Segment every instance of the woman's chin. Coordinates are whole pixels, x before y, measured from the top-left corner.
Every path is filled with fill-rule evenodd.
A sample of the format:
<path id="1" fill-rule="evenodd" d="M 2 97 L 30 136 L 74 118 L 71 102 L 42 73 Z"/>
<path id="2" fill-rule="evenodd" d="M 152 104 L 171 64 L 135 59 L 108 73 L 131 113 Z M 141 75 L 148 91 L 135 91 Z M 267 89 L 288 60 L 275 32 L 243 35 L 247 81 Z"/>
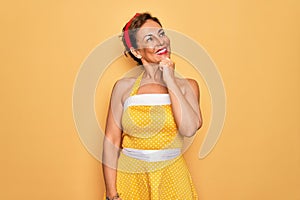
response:
<path id="1" fill-rule="evenodd" d="M 170 55 L 171 54 L 168 53 L 159 55 L 158 54 L 159 58 L 160 61 L 164 59 L 169 58 L 170 60 Z"/>

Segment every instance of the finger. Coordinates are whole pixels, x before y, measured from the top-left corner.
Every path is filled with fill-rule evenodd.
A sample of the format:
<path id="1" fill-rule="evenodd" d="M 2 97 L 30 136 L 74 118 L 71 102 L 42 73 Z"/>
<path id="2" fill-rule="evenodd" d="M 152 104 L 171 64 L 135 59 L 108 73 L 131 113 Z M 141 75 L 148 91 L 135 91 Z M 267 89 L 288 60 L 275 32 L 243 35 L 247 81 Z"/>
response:
<path id="1" fill-rule="evenodd" d="M 169 66 L 166 64 L 168 63 L 166 63 L 162 61 L 159 63 L 159 67 L 161 68 Z"/>
<path id="2" fill-rule="evenodd" d="M 164 60 L 164 64 L 165 63 L 170 67 L 174 68 L 175 64 L 176 63 L 171 60 L 172 59 L 167 58 Z"/>
<path id="3" fill-rule="evenodd" d="M 172 65 L 172 62 L 165 60 L 162 61 L 158 64 L 162 66 L 167 66 L 167 67 Z"/>

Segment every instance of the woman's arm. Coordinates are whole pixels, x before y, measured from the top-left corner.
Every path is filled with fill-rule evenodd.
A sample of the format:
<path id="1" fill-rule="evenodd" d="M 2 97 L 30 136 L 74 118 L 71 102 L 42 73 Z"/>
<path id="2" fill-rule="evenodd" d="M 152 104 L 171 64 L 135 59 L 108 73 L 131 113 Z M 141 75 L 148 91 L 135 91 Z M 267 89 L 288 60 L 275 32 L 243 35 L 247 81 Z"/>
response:
<path id="1" fill-rule="evenodd" d="M 179 133 L 184 136 L 190 137 L 194 135 L 198 129 L 202 126 L 202 117 L 199 104 L 199 97 L 200 95 L 198 83 L 195 80 L 189 79 L 182 80 L 183 82 L 180 86 L 174 74 L 174 63 L 168 59 L 162 64 L 163 78 L 167 86 L 170 97 L 172 104 L 172 110 L 174 115 L 175 121 L 178 127 Z"/>
<path id="2" fill-rule="evenodd" d="M 104 178 L 106 187 L 106 196 L 111 198 L 117 194 L 116 183 L 116 172 L 118 160 L 122 134 L 121 123 L 122 109 L 123 111 L 122 100 L 122 94 L 120 85 L 119 80 L 115 85 L 112 92 L 106 123 L 105 136 L 103 144 L 103 162 L 102 162 Z"/>

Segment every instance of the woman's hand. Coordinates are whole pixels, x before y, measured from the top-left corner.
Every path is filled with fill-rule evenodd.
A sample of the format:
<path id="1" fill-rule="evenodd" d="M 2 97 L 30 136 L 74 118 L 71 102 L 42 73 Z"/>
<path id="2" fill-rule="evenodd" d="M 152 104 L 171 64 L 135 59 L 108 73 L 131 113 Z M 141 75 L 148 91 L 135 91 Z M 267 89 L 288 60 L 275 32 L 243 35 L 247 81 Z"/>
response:
<path id="1" fill-rule="evenodd" d="M 175 81 L 174 68 L 175 70 L 175 63 L 173 61 L 166 57 L 167 58 L 162 59 L 160 63 L 159 64 L 159 68 L 163 73 L 163 78 L 164 82 L 168 85 L 171 81 Z"/>
<path id="2" fill-rule="evenodd" d="M 199 88 L 198 84 L 195 80 L 187 79 L 181 79 L 175 80 L 175 72 L 174 74 L 175 64 L 168 58 L 163 58 L 159 64 L 159 68 L 162 72 L 163 80 L 167 86 L 168 92 L 170 95 L 171 102 L 174 118 L 180 134 L 184 136 L 189 137 L 193 136 L 196 132 L 202 125 L 202 118 L 200 109 L 199 104 Z"/>

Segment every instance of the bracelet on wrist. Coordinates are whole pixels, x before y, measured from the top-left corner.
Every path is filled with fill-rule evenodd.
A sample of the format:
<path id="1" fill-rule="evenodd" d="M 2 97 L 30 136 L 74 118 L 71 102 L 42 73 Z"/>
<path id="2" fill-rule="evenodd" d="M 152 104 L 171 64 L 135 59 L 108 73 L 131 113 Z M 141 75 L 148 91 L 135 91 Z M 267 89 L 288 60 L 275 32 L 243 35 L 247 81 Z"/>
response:
<path id="1" fill-rule="evenodd" d="M 119 198 L 119 194 L 117 192 L 115 196 L 114 196 L 110 199 L 110 198 L 106 196 L 106 200 L 110 200 L 114 200 Z"/>

